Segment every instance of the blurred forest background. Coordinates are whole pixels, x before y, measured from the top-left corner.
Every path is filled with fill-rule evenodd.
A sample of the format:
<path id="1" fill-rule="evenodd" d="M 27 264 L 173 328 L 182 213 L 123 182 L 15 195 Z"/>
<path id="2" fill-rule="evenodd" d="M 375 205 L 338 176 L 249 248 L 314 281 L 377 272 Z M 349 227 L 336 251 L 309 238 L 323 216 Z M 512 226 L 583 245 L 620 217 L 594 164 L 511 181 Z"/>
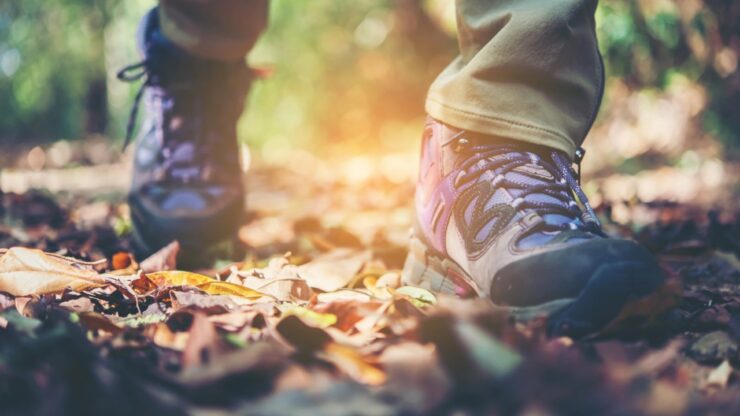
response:
<path id="1" fill-rule="evenodd" d="M 272 0 L 270 28 L 248 58 L 251 66 L 273 68 L 273 76 L 254 85 L 246 112 L 239 125 L 239 134 L 267 164 L 294 160 L 297 148 L 324 159 L 340 154 L 356 155 L 347 166 L 348 173 L 377 167 L 400 181 L 415 174 L 408 155 L 416 152 L 423 116 L 423 99 L 429 84 L 456 53 L 454 6 L 453 0 L 393 0 L 309 1 Z M 587 183 L 596 200 L 672 200 L 678 202 L 736 200 L 740 136 L 740 72 L 736 66 L 740 49 L 740 2 L 729 0 L 601 0 L 597 15 L 599 43 L 607 65 L 607 88 L 599 119 L 587 142 L 586 170 L 597 180 Z M 115 163 L 135 87 L 115 80 L 116 69 L 138 60 L 133 38 L 139 18 L 155 3 L 151 0 L 26 0 L 0 3 L 0 146 L 6 150 L 0 161 L 5 168 L 39 170 L 79 164 Z M 35 149 L 20 156 L 11 149 Z"/>

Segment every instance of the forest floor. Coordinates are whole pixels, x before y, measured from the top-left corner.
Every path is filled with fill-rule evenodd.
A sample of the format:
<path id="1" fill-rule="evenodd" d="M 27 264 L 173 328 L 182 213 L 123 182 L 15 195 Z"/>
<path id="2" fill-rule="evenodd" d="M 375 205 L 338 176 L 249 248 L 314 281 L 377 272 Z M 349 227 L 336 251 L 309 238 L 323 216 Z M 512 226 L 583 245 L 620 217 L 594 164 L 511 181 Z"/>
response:
<path id="1" fill-rule="evenodd" d="M 33 191 L 1 194 L 0 247 L 7 248 L 0 257 L 0 345 L 0 415 L 55 414 L 158 415 L 179 414 L 214 415 L 241 414 L 260 415 L 517 414 L 540 415 L 559 414 L 740 414 L 740 224 L 736 208 L 630 202 L 619 205 L 620 215 L 642 219 L 640 224 L 613 221 L 614 205 L 603 201 L 598 208 L 608 233 L 637 239 L 657 256 L 677 290 L 669 300 L 672 308 L 648 322 L 631 322 L 584 339 L 546 338 L 542 320 L 516 324 L 486 301 L 456 299 L 401 285 L 400 277 L 410 225 L 413 184 L 409 179 L 375 174 L 337 179 L 299 163 L 293 168 L 255 167 L 249 174 L 249 208 L 237 235 L 247 255 L 239 262 L 219 261 L 213 269 L 177 272 L 175 243 L 149 259 L 135 259 L 130 253 L 130 226 L 120 190 L 45 193 Z"/>

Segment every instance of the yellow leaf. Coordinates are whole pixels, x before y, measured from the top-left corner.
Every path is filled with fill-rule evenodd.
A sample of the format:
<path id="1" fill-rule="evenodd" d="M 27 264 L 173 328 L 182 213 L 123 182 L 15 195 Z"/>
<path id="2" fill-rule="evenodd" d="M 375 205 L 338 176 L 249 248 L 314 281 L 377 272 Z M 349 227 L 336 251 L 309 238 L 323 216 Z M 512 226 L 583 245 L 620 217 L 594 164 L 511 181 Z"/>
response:
<path id="1" fill-rule="evenodd" d="M 231 283 L 219 281 L 214 281 L 196 285 L 196 287 L 209 294 L 216 295 L 229 295 L 252 299 L 263 297 L 265 294 L 243 286 Z"/>
<path id="2" fill-rule="evenodd" d="M 84 268 L 73 259 L 47 254 L 40 250 L 18 247 L 7 249 L 0 257 L 0 291 L 6 292 L 14 296 L 21 296 L 38 295 L 62 292 L 66 288 L 78 291 L 104 285 L 106 281 L 96 272 L 88 268 Z"/>
<path id="3" fill-rule="evenodd" d="M 431 305 L 436 304 L 436 297 L 429 291 L 425 289 L 417 287 L 411 286 L 404 286 L 393 291 L 392 293 L 395 295 L 402 295 L 408 297 L 413 304 L 418 307 L 423 307 Z"/>
<path id="4" fill-rule="evenodd" d="M 306 308 L 298 306 L 294 306 L 284 311 L 282 315 L 287 316 L 294 315 L 300 318 L 308 325 L 320 328 L 326 328 L 337 323 L 337 316 L 333 314 L 316 312 Z"/>
<path id="5" fill-rule="evenodd" d="M 149 273 L 145 276 L 153 283 L 159 287 L 176 286 L 196 286 L 207 283 L 216 281 L 214 278 L 200 274 L 184 271 L 161 271 L 159 272 Z"/>
<path id="6" fill-rule="evenodd" d="M 379 385 L 384 383 L 387 378 L 384 371 L 372 365 L 365 360 L 361 354 L 354 349 L 330 341 L 324 348 L 324 358 L 336 365 L 339 369 L 358 382 L 363 384 L 372 385 Z"/>
<path id="7" fill-rule="evenodd" d="M 252 299 L 263 297 L 265 294 L 237 284 L 220 281 L 205 275 L 184 271 L 161 271 L 147 274 L 147 278 L 153 283 L 159 287 L 178 286 L 193 286 L 209 294 L 216 295 L 229 295 Z"/>
<path id="8" fill-rule="evenodd" d="M 362 281 L 364 287 L 372 291 L 376 289 L 377 287 L 378 276 L 374 275 L 370 275 L 363 278 Z"/>

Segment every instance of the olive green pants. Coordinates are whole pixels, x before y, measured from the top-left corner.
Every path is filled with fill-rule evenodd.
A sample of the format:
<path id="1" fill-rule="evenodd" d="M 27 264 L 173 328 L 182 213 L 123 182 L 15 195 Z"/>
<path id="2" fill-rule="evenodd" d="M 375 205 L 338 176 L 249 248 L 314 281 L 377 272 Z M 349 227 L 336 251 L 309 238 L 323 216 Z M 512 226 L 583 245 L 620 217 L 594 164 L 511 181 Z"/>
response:
<path id="1" fill-rule="evenodd" d="M 590 128 L 599 106 L 603 89 L 603 68 L 595 35 L 594 14 L 598 0 L 456 0 L 459 45 L 460 53 L 431 85 L 425 107 L 429 115 L 454 127 L 507 139 L 527 142 L 559 149 L 572 156 Z M 160 0 L 160 18 L 165 36 L 190 53 L 206 58 L 224 60 L 243 59 L 267 24 L 268 0 Z"/>

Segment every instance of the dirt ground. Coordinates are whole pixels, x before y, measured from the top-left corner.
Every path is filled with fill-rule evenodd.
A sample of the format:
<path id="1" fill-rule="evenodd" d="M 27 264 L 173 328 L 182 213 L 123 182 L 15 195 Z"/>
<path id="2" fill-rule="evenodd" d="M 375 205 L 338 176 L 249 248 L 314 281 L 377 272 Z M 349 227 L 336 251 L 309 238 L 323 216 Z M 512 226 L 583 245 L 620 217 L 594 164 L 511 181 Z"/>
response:
<path id="1" fill-rule="evenodd" d="M 664 299 L 671 308 L 648 322 L 628 322 L 586 339 L 546 338 L 541 320 L 518 324 L 484 300 L 460 300 L 401 285 L 399 275 L 405 256 L 412 213 L 410 203 L 414 185 L 408 175 L 387 174 L 392 168 L 363 175 L 329 175 L 309 160 L 298 159 L 291 167 L 254 167 L 249 176 L 249 209 L 238 232 L 243 261 L 219 261 L 213 269 L 177 273 L 175 244 L 149 259 L 133 259 L 128 233 L 130 226 L 120 184 L 112 180 L 111 189 L 87 188 L 79 181 L 71 191 L 2 193 L 0 248 L 31 247 L 64 257 L 15 248 L 2 253 L 3 258 L 40 264 L 51 274 L 71 276 L 73 290 L 0 293 L 0 414 L 127 414 L 266 415 L 509 414 L 657 414 L 740 414 L 740 222 L 732 207 L 632 201 L 601 201 L 598 209 L 608 233 L 637 239 L 658 256 L 677 291 Z M 83 169 L 77 178 L 91 175 Z"/>

